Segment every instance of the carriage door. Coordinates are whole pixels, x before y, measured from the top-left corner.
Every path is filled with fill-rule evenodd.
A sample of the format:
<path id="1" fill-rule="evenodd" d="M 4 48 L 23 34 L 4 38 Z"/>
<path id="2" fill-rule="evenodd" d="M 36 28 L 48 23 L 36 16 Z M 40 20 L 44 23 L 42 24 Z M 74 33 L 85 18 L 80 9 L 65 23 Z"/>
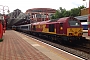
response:
<path id="1" fill-rule="evenodd" d="M 63 23 L 57 23 L 56 26 L 56 33 L 58 34 L 62 34 L 63 32 Z"/>
<path id="2" fill-rule="evenodd" d="M 58 23 L 56 23 L 56 33 L 59 34 L 60 34 L 60 24 Z"/>

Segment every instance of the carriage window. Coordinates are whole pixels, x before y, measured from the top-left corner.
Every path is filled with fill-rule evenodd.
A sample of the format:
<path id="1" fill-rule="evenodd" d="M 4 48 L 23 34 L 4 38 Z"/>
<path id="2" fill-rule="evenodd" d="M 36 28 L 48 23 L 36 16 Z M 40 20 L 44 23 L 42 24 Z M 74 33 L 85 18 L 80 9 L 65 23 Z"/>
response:
<path id="1" fill-rule="evenodd" d="M 49 32 L 54 32 L 54 24 L 50 24 L 49 27 Z"/>
<path id="2" fill-rule="evenodd" d="M 28 29 L 28 26 L 22 26 L 21 29 Z"/>
<path id="3" fill-rule="evenodd" d="M 76 20 L 70 20 L 69 23 L 70 26 L 80 26 L 80 23 Z"/>

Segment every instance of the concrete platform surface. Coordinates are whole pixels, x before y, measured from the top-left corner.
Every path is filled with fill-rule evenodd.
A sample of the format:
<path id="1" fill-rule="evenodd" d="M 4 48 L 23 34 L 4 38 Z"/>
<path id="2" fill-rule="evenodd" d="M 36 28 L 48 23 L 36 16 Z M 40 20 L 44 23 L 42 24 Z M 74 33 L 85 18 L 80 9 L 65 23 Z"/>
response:
<path id="1" fill-rule="evenodd" d="M 3 36 L 3 40 L 4 39 L 1 43 L 0 41 L 0 60 L 83 60 L 74 56 L 61 51 L 54 48 L 52 48 L 52 47 L 38 41 L 36 40 L 38 39 L 35 39 L 20 33 L 12 30 L 7 30 Z"/>
<path id="2" fill-rule="evenodd" d="M 84 32 L 86 33 L 83 33 L 83 37 L 87 37 L 85 38 L 90 40 L 90 36 L 88 36 L 88 32 Z"/>
<path id="3" fill-rule="evenodd" d="M 10 30 L 6 31 L 3 37 L 4 40 L 1 42 L 0 43 L 0 60 L 52 60 L 46 56 L 42 53 L 36 49 L 31 45 L 24 40 L 19 36 L 17 36 L 19 35 L 14 32 L 16 31 L 14 31 Z"/>

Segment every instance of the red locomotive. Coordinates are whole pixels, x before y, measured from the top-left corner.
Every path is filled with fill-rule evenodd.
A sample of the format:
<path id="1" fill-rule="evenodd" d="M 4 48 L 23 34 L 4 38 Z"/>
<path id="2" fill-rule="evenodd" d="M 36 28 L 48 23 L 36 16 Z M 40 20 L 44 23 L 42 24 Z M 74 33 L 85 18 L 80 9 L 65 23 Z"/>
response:
<path id="1" fill-rule="evenodd" d="M 71 42 L 75 42 L 84 41 L 85 39 L 86 38 L 82 37 L 83 33 L 83 29 L 81 24 L 79 20 L 73 17 L 64 17 L 66 18 L 62 18 L 54 20 L 45 21 L 33 23 L 26 25 L 20 25 L 18 29 L 18 30 L 32 34 L 39 36 L 50 38 L 52 40 L 57 40 L 59 42 L 63 41 L 66 42 L 64 41 Z"/>

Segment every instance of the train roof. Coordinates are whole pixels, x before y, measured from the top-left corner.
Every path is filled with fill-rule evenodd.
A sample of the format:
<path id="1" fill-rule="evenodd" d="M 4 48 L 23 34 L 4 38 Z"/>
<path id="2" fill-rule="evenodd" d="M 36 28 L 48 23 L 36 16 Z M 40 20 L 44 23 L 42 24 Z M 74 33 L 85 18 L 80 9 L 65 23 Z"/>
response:
<path id="1" fill-rule="evenodd" d="M 61 18 L 58 20 L 56 21 L 59 22 L 65 22 L 69 19 L 74 19 L 79 20 L 77 18 L 70 16 L 72 17 L 67 17 Z"/>
<path id="2" fill-rule="evenodd" d="M 48 22 L 55 22 L 61 18 L 56 18 L 58 19 L 52 19 Z"/>
<path id="3" fill-rule="evenodd" d="M 32 23 L 32 25 L 45 24 L 51 24 L 59 22 L 65 22 L 70 18 L 75 19 L 77 18 L 71 17 L 64 17 L 64 18 L 52 19 L 53 20 L 44 21 L 40 22 Z"/>
<path id="4" fill-rule="evenodd" d="M 32 25 L 44 24 L 48 23 L 50 20 L 46 21 L 44 21 L 40 22 L 32 23 Z"/>
<path id="5" fill-rule="evenodd" d="M 50 20 L 46 21 L 44 21 L 39 24 L 45 24 L 49 22 Z"/>
<path id="6" fill-rule="evenodd" d="M 60 18 L 60 19 L 56 21 L 58 22 L 64 22 L 70 17 L 65 17 L 64 18 Z"/>
<path id="7" fill-rule="evenodd" d="M 19 25 L 22 26 L 27 26 L 32 24 L 26 24 L 24 25 Z"/>

